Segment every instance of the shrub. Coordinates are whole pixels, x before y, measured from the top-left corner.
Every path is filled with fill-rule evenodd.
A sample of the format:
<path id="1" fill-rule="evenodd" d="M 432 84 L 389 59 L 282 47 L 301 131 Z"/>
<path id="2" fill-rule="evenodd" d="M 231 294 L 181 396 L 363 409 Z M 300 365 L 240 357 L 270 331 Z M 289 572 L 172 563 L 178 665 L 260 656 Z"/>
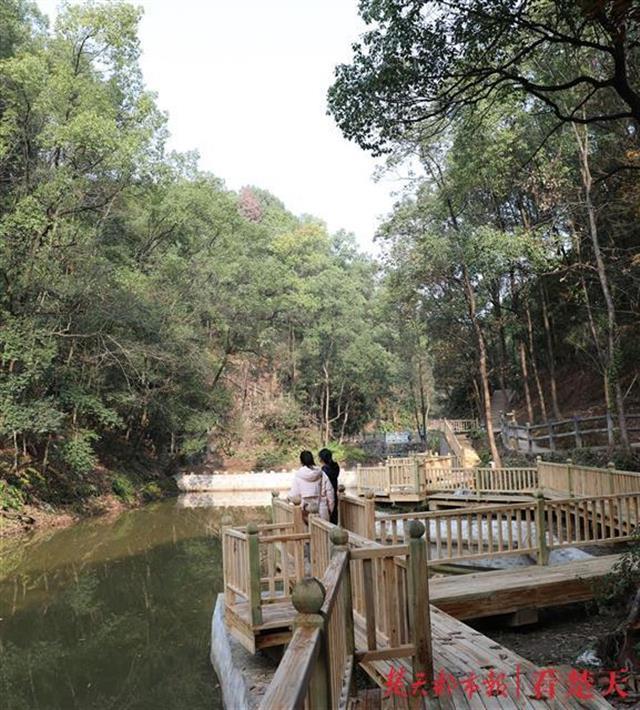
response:
<path id="1" fill-rule="evenodd" d="M 331 442 L 325 447 L 332 451 L 333 457 L 343 468 L 354 464 L 367 462 L 367 455 L 363 449 L 345 443 Z"/>
<path id="2" fill-rule="evenodd" d="M 116 473 L 113 478 L 112 483 L 112 489 L 115 495 L 125 502 L 130 503 L 135 499 L 135 488 L 129 478 L 122 474 Z"/>
<path id="3" fill-rule="evenodd" d="M 24 494 L 17 488 L 9 484 L 2 480 L 0 480 L 0 508 L 15 510 L 21 510 L 25 502 Z"/>
<path id="4" fill-rule="evenodd" d="M 142 494 L 145 501 L 149 501 L 156 500 L 162 497 L 162 492 L 161 488 L 158 483 L 154 482 L 150 482 L 145 485 L 142 489 Z"/>
<path id="5" fill-rule="evenodd" d="M 281 449 L 266 449 L 257 454 L 255 465 L 258 470 L 269 470 L 284 465 L 287 461 L 287 453 Z"/>
<path id="6" fill-rule="evenodd" d="M 75 432 L 72 436 L 59 447 L 58 454 L 61 462 L 73 472 L 80 475 L 88 473 L 96 467 L 97 463 L 97 459 L 93 447 L 93 443 L 99 438 L 95 432 L 86 430 Z"/>
<path id="7" fill-rule="evenodd" d="M 640 531 L 636 530 L 629 549 L 616 561 L 609 573 L 599 581 L 596 587 L 596 596 L 598 602 L 608 606 L 625 605 L 640 585 Z"/>

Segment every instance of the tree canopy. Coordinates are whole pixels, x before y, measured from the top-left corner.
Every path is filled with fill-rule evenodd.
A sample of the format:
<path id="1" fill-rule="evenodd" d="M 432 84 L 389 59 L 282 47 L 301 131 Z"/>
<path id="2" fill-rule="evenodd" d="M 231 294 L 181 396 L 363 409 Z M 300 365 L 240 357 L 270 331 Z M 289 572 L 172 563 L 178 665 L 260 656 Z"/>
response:
<path id="1" fill-rule="evenodd" d="M 353 46 L 353 62 L 337 67 L 336 80 L 329 93 L 329 109 L 346 136 L 377 152 L 389 150 L 393 141 L 416 124 L 427 125 L 435 132 L 470 108 L 485 108 L 488 102 L 502 100 L 515 93 L 531 99 L 560 122 L 590 123 L 624 119 L 640 120 L 640 76 L 637 68 L 640 55 L 640 8 L 630 0 L 619 2 L 598 0 L 360 0 L 360 13 L 370 28 Z"/>

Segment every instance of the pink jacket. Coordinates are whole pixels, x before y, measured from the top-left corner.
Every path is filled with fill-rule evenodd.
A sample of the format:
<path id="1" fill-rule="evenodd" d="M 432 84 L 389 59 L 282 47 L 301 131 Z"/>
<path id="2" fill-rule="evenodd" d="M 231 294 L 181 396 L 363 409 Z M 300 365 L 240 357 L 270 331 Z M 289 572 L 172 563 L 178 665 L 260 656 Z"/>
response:
<path id="1" fill-rule="evenodd" d="M 318 503 L 320 517 L 327 520 L 335 505 L 335 497 L 333 488 L 327 476 L 319 468 L 309 468 L 304 466 L 296 471 L 292 485 L 288 495 L 289 499 L 299 495 L 303 504 L 308 504 L 314 502 Z"/>

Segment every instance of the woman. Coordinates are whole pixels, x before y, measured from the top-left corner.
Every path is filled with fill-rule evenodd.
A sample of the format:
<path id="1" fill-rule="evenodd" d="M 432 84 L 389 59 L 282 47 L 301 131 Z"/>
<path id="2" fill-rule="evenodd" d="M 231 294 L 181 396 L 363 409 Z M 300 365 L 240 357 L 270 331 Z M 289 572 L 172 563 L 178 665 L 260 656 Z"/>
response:
<path id="1" fill-rule="evenodd" d="M 340 465 L 332 459 L 332 453 L 329 449 L 325 448 L 320 450 L 318 455 L 322 463 L 322 470 L 329 480 L 333 489 L 335 504 L 330 516 L 330 522 L 338 525 L 338 504 L 337 506 L 338 479 L 340 471 Z"/>
<path id="2" fill-rule="evenodd" d="M 313 455 L 310 451 L 302 451 L 300 455 L 301 468 L 296 471 L 291 489 L 288 495 L 289 500 L 300 496 L 305 522 L 308 516 L 308 508 L 311 503 L 317 503 L 319 516 L 328 521 L 335 507 L 335 494 L 330 481 L 323 471 L 316 467 Z"/>

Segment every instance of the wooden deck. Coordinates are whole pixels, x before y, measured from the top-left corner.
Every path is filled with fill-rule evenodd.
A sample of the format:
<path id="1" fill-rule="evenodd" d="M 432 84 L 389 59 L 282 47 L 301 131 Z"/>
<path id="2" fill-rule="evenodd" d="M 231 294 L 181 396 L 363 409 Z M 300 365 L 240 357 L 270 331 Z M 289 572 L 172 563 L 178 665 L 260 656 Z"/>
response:
<path id="1" fill-rule="evenodd" d="M 432 604 L 458 619 L 468 619 L 512 613 L 526 609 L 537 609 L 571 603 L 586 601 L 593 597 L 593 583 L 608 573 L 619 555 L 608 555 L 554 566 L 533 566 L 475 573 L 461 576 L 437 578 L 430 580 L 430 599 Z"/>
<path id="2" fill-rule="evenodd" d="M 498 710 L 539 710 L 543 708 L 566 709 L 603 709 L 612 707 L 605 699 L 595 693 L 593 698 L 578 700 L 570 696 L 566 678 L 559 672 L 554 698 L 543 695 L 537 699 L 536 686 L 540 670 L 537 666 L 438 609 L 432 608 L 431 616 L 434 665 L 434 673 L 437 678 L 440 671 L 454 679 L 451 684 L 450 692 L 444 692 L 437 698 L 424 698 L 422 704 L 423 708 L 455 710 L 463 708 Z M 411 661 L 405 658 L 361 663 L 362 667 L 379 685 L 384 686 L 390 675 L 404 672 L 407 682 L 405 692 L 411 696 Z M 411 698 L 383 698 L 384 692 L 379 694 L 353 701 L 350 707 L 360 710 L 367 708 L 408 708 Z M 496 676 L 504 673 L 504 695 L 487 696 L 487 687 L 481 682 L 488 677 L 492 670 Z M 461 681 L 468 678 L 475 673 L 479 690 L 470 697 Z M 365 643 L 364 631 L 358 623 L 355 628 L 356 645 Z"/>

